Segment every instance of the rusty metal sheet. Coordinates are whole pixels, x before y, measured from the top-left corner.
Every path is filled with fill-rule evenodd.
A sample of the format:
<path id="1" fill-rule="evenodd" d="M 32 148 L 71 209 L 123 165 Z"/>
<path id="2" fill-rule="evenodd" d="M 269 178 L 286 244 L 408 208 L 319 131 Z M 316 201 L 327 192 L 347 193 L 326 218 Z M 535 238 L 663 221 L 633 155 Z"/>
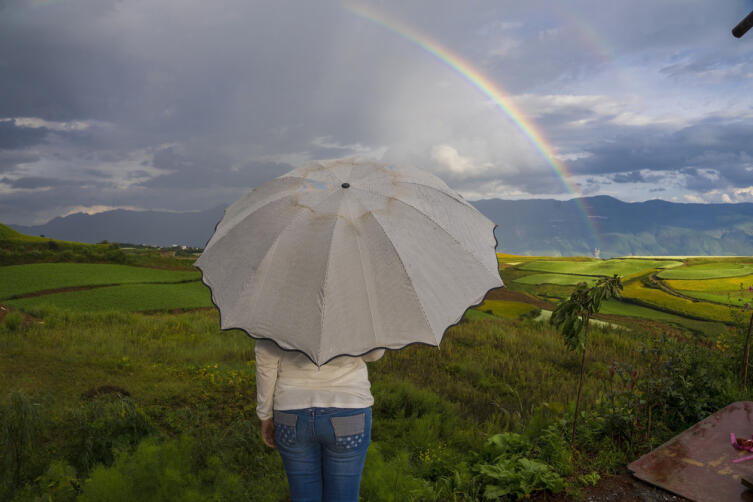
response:
<path id="1" fill-rule="evenodd" d="M 735 464 L 732 460 L 751 454 L 746 451 L 738 451 L 730 445 L 730 432 L 741 438 L 750 438 L 753 433 L 753 401 L 740 401 L 732 404 L 713 414 L 627 466 L 636 477 L 694 501 L 701 502 L 753 502 L 753 492 L 746 489 L 740 482 L 741 477 L 753 481 L 753 460 Z"/>

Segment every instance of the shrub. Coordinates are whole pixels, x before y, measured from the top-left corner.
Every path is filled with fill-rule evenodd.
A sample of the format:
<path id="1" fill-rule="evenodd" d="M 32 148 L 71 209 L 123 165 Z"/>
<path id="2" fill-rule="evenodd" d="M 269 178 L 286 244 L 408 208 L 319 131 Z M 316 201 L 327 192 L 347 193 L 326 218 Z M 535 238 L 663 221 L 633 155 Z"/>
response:
<path id="1" fill-rule="evenodd" d="M 108 395 L 84 404 L 70 412 L 68 419 L 71 441 L 67 442 L 67 457 L 80 474 L 86 473 L 97 464 L 111 465 L 118 452 L 129 451 L 144 437 L 154 431 L 148 416 L 130 398 L 117 395 Z"/>
<path id="2" fill-rule="evenodd" d="M 6 314 L 3 320 L 3 326 L 9 331 L 16 331 L 20 330 L 23 326 L 24 322 L 24 316 L 20 312 L 14 311 Z"/>
<path id="3" fill-rule="evenodd" d="M 0 405 L 0 499 L 8 500 L 13 492 L 34 476 L 37 471 L 39 460 L 35 453 L 35 449 L 38 443 L 42 427 L 40 416 L 35 405 L 26 394 L 19 392 L 14 392 L 4 398 Z"/>
<path id="4" fill-rule="evenodd" d="M 179 500 L 188 502 L 214 500 L 241 500 L 248 499 L 239 476 L 228 471 L 217 457 L 211 456 L 204 465 L 198 466 L 191 465 L 194 457 L 195 439 L 185 434 L 180 439 L 160 442 L 154 438 L 148 438 L 141 442 L 133 454 L 121 453 L 111 467 L 99 466 L 94 469 L 85 484 L 79 500 L 83 502 L 114 502 Z"/>

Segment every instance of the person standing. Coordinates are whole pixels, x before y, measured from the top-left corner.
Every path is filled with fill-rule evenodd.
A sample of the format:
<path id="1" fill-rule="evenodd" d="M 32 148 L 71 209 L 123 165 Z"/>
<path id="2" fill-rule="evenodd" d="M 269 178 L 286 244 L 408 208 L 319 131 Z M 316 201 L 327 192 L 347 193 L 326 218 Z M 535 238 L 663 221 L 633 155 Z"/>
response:
<path id="1" fill-rule="evenodd" d="M 262 438 L 266 446 L 279 450 L 288 479 L 291 502 L 358 502 L 360 482 L 366 455 L 371 439 L 372 407 L 373 401 L 366 363 L 378 360 L 384 353 L 384 349 L 377 349 L 361 357 L 341 356 L 321 366 L 315 366 L 307 356 L 299 352 L 282 350 L 270 340 L 258 340 L 255 349 L 256 360 L 257 414 L 261 421 Z"/>

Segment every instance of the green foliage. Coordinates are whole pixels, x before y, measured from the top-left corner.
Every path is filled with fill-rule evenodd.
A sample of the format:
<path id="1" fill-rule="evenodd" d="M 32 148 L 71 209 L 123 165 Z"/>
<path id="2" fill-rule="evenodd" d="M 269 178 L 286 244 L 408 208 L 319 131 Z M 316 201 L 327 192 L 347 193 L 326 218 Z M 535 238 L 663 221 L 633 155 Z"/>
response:
<path id="1" fill-rule="evenodd" d="M 549 322 L 557 327 L 565 339 L 565 343 L 570 350 L 585 350 L 585 338 L 587 333 L 583 328 L 587 326 L 591 315 L 599 311 L 602 301 L 614 298 L 619 298 L 622 285 L 619 276 L 615 275 L 611 278 L 600 278 L 594 286 L 590 287 L 584 282 L 578 284 L 568 300 L 562 302 L 555 308 Z"/>
<path id="2" fill-rule="evenodd" d="M 41 489 L 41 496 L 37 499 L 44 500 L 49 500 L 57 502 L 74 502 L 81 490 L 80 481 L 77 476 L 76 470 L 66 462 L 62 460 L 57 460 L 52 462 L 47 470 L 39 479 L 39 485 Z"/>
<path id="3" fill-rule="evenodd" d="M 128 452 L 144 437 L 154 431 L 150 418 L 130 398 L 117 396 L 111 397 L 104 396 L 73 409 L 67 419 L 70 439 L 66 446 L 66 456 L 79 473 L 85 473 L 98 464 L 111 465 L 118 452 Z"/>
<path id="4" fill-rule="evenodd" d="M 475 467 L 482 476 L 485 486 L 484 495 L 485 499 L 496 499 L 509 496 L 517 499 L 528 498 L 533 492 L 546 489 L 556 493 L 563 489 L 563 481 L 560 475 L 550 466 L 542 461 L 526 457 L 532 453 L 533 446 L 525 437 L 514 433 L 501 433 L 493 436 L 488 440 L 483 455 L 484 461 L 478 463 Z"/>
<path id="5" fill-rule="evenodd" d="M 383 453 L 383 445 L 379 442 L 372 442 L 368 451 L 361 484 L 361 497 L 362 501 L 401 502 L 406 500 L 417 501 L 434 500 L 434 494 L 430 483 L 418 477 L 411 475 L 413 468 L 408 452 L 402 450 L 390 458 L 386 459 Z"/>
<path id="6" fill-rule="evenodd" d="M 133 454 L 121 453 L 111 467 L 99 466 L 93 470 L 90 477 L 85 483 L 79 501 L 84 502 L 92 502 L 169 501 L 248 500 L 247 493 L 239 476 L 229 471 L 216 456 L 211 456 L 199 465 L 193 465 L 195 441 L 191 436 L 183 436 L 179 439 L 162 442 L 150 438 L 141 442 Z"/>

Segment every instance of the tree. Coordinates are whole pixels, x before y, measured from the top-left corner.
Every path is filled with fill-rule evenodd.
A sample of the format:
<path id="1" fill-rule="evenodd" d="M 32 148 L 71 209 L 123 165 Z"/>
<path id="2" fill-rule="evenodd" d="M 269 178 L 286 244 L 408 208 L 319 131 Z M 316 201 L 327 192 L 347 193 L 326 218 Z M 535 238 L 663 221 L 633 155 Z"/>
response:
<path id="1" fill-rule="evenodd" d="M 556 327 L 564 337 L 564 341 L 569 350 L 581 350 L 582 354 L 579 383 L 577 392 L 575 412 L 571 442 L 571 447 L 574 447 L 579 409 L 579 405 L 584 375 L 586 346 L 591 316 L 600 310 L 602 301 L 612 298 L 617 298 L 621 296 L 622 285 L 620 276 L 616 275 L 610 278 L 604 277 L 599 279 L 594 286 L 589 288 L 585 282 L 578 283 L 570 298 L 560 303 L 554 310 L 549 322 Z"/>

